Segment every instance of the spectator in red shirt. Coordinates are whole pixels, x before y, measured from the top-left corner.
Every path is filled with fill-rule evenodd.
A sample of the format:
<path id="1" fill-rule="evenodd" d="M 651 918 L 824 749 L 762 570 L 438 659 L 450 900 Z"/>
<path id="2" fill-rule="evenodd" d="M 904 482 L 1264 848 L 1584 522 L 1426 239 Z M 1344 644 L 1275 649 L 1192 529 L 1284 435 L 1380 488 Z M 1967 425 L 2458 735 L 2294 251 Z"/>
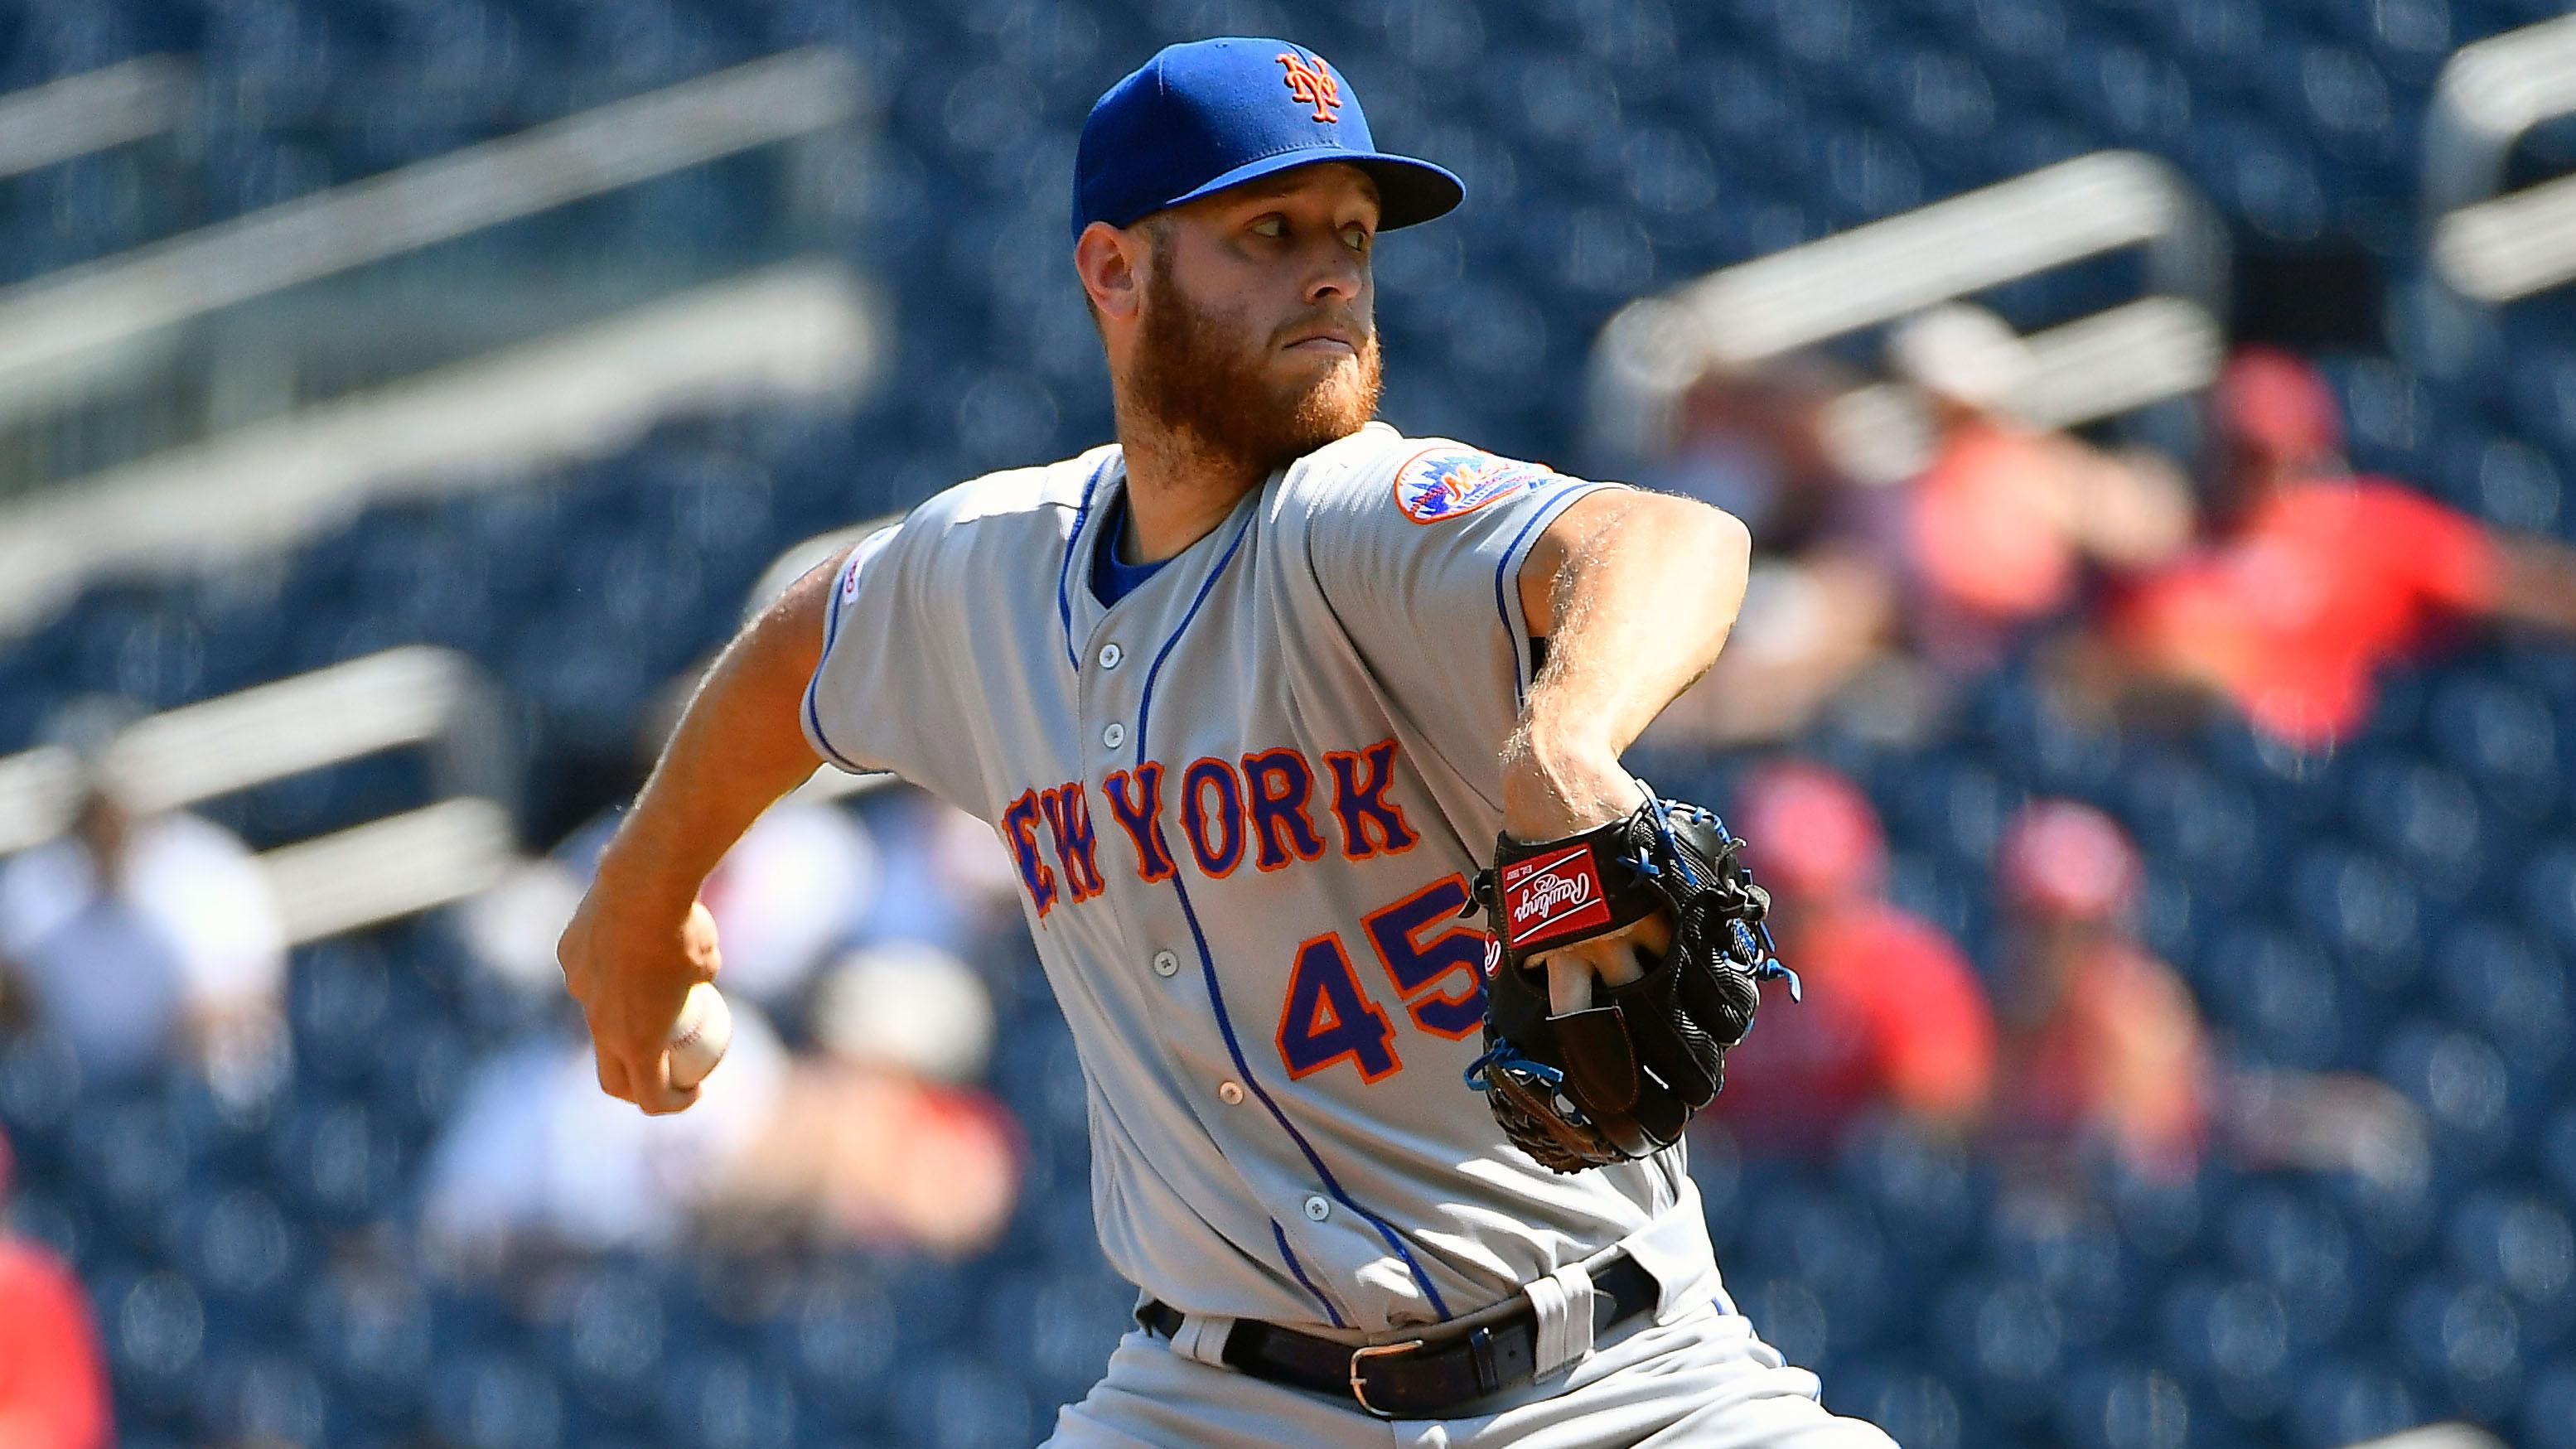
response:
<path id="1" fill-rule="evenodd" d="M 1737 515 L 1751 530 L 1755 555 L 1744 601 L 1724 655 L 1653 726 L 1655 741 L 1666 748 L 1738 745 L 1793 736 L 1859 675 L 1885 664 L 1896 634 L 1896 490 L 1863 486 L 1846 472 L 1826 436 L 1828 418 L 1856 381 L 1839 364 L 1819 354 L 1800 353 L 1747 368 L 1715 363 L 1678 399 L 1670 439 L 1615 475 L 1710 502 Z"/>
<path id="2" fill-rule="evenodd" d="M 2342 432 L 2336 400 L 2324 381 L 2301 360 L 2275 349 L 2252 347 L 2237 353 L 2211 394 L 2209 411 L 2219 461 L 2203 539 L 2180 559 L 2145 579 L 2115 610 L 2105 632 L 2115 689 L 2160 684 L 2228 697 L 2266 732 L 2292 745 L 2323 746 L 2347 737 L 2368 718 L 2380 669 L 2416 653 L 2456 622 L 2495 619 L 2576 632 L 2576 555 L 2549 541 L 2495 534 L 2478 521 L 2386 478 L 2353 476 L 2341 459 Z"/>
<path id="3" fill-rule="evenodd" d="M 2245 1166 L 2359 1173 L 2389 1181 L 2419 1179 L 2427 1160 L 2423 1128 L 2411 1106 L 2388 1085 L 2358 1073 L 2315 1073 L 2221 1060 L 2186 982 L 2136 938 L 2135 919 L 2143 878 L 2141 859 L 2121 827 L 2099 811 L 2070 801 L 2043 799 L 2023 809 L 2009 826 L 1997 854 L 1997 895 L 2009 926 L 1999 1011 L 2002 1033 L 1992 1133 L 2023 1186 L 2080 1191 L 2080 1174 L 2068 1171 L 2090 1156 L 2106 1156 L 2141 1176 L 2188 1175 L 2214 1143 Z"/>
<path id="4" fill-rule="evenodd" d="M 2009 938 L 1999 1001 L 2002 1038 L 1994 1130 L 2007 1145 L 2052 1150 L 2037 1155 L 2045 1162 L 2063 1149 L 2104 1149 L 2142 1175 L 2186 1175 L 2199 1161 L 2206 1135 L 2211 1065 L 2196 1004 L 2179 976 L 2134 938 L 2134 916 L 2144 877 L 2139 856 L 2121 828 L 2101 811 L 2069 801 L 2036 801 L 2014 817 L 1997 852 L 1997 898 L 2007 917 Z"/>
<path id="5" fill-rule="evenodd" d="M 1883 899 L 1886 851 L 1879 823 L 1867 799 L 1848 779 L 1817 765 L 1792 761 L 1767 767 L 1746 788 L 1739 807 L 1742 833 L 1759 843 L 1755 868 L 1774 899 L 1773 927 L 1782 958 L 1803 977 L 1804 1002 L 1765 1012 L 1749 1040 L 1729 1054 L 1726 1086 L 1715 1107 L 1743 1144 L 1758 1151 L 1828 1153 L 1849 1122 L 1886 1109 L 1947 1129 L 1963 1129 L 1984 1109 L 1994 1062 L 1994 1027 L 1982 987 L 1958 947 L 1939 930 Z"/>
<path id="6" fill-rule="evenodd" d="M 2061 431 L 2031 425 L 2014 414 L 2040 363 L 2004 320 L 1976 306 L 1953 303 L 1910 318 L 1892 331 L 1886 347 L 1891 370 L 1923 399 L 1932 429 L 1932 457 L 1906 490 L 1904 546 L 1912 597 L 1907 602 L 1907 631 L 1936 661 L 1958 668 L 1980 668 L 2000 656 L 2017 634 L 2073 606 L 2090 569 L 2135 570 L 2170 558 L 2188 539 L 2192 520 L 2187 487 L 2170 466 L 2141 453 L 2107 453 Z"/>
<path id="7" fill-rule="evenodd" d="M 67 1268 L 42 1245 L 10 1236 L 0 1227 L 0 1449 L 105 1449 L 112 1441 L 108 1394 L 92 1320 L 80 1285 Z M 11 1158 L 5 1137 L 0 1139 L 0 1206 L 6 1206 Z"/>

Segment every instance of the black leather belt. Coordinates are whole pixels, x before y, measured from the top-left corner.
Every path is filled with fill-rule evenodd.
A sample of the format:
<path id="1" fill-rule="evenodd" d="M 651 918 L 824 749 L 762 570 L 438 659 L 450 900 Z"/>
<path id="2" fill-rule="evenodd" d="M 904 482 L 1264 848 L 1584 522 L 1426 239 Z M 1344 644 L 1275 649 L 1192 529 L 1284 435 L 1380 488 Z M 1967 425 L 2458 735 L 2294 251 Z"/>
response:
<path id="1" fill-rule="evenodd" d="M 1448 1324 L 1427 1325 L 1422 1337 L 1379 1345 L 1354 1346 L 1262 1322 L 1239 1319 L 1229 1332 L 1221 1355 L 1224 1363 L 1252 1376 L 1345 1399 L 1376 1416 L 1436 1419 L 1469 1402 L 1530 1381 L 1534 1376 L 1538 1327 L 1535 1309 L 1524 1295 L 1509 1305 Z M 1593 1273 L 1595 1334 L 1655 1307 L 1660 1293 L 1655 1279 L 1623 1251 Z M 1135 1314 L 1141 1325 L 1169 1340 L 1179 1334 L 1185 1315 L 1158 1300 L 1148 1300 Z"/>

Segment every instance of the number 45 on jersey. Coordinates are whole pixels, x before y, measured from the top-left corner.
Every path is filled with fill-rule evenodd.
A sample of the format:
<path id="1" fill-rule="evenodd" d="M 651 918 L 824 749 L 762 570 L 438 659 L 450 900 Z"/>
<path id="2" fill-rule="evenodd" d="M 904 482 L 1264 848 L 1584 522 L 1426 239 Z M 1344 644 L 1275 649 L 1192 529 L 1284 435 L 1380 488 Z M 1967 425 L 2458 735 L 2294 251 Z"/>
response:
<path id="1" fill-rule="evenodd" d="M 1361 921 L 1367 946 L 1417 1029 L 1450 1040 L 1463 1040 L 1481 1029 L 1485 1013 L 1483 972 L 1489 943 L 1486 934 L 1455 922 L 1470 898 L 1466 881 L 1455 872 L 1402 899 L 1367 914 Z M 1348 1060 L 1366 1082 L 1373 1083 L 1402 1070 L 1395 1025 L 1366 988 L 1340 932 L 1329 932 L 1303 941 L 1295 953 L 1276 1035 L 1278 1050 L 1291 1078 L 1299 1080 Z"/>

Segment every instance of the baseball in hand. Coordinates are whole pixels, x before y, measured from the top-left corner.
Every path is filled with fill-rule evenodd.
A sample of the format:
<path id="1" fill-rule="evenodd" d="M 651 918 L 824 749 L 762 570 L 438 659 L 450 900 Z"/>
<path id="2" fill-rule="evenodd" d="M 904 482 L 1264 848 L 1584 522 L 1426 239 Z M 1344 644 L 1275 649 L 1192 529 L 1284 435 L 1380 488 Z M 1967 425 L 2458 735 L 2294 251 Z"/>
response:
<path id="1" fill-rule="evenodd" d="M 721 1060 L 730 1042 L 732 1023 L 729 1007 L 713 985 L 701 982 L 690 988 L 672 1028 L 668 1044 L 670 1086 L 684 1091 L 702 1082 Z"/>

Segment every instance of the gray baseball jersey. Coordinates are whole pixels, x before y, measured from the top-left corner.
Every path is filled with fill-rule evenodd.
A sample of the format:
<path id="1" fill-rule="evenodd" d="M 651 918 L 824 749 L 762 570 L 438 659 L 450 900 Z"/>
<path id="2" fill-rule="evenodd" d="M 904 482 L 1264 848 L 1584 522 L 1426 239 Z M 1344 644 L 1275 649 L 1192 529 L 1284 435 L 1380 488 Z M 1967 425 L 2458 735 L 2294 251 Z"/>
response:
<path id="1" fill-rule="evenodd" d="M 845 562 L 803 719 L 814 748 L 848 770 L 892 770 L 994 825 L 1018 867 L 1027 918 L 1088 1076 L 1095 1216 L 1109 1262 L 1130 1281 L 1185 1312 L 1365 1333 L 1469 1312 L 1622 1240 L 1671 1292 L 1714 1275 L 1679 1149 L 1651 1160 L 1559 1177 L 1512 1149 L 1462 1074 L 1479 1050 L 1487 937 L 1460 911 L 1501 824 L 1499 757 L 1533 670 L 1517 572 L 1549 521 L 1600 484 L 1374 423 L 1303 458 L 1240 501 L 1227 520 L 1108 608 L 1088 584 L 1099 528 L 1125 478 L 1114 444 L 1050 466 L 996 473 L 949 490 L 856 547 Z"/>

